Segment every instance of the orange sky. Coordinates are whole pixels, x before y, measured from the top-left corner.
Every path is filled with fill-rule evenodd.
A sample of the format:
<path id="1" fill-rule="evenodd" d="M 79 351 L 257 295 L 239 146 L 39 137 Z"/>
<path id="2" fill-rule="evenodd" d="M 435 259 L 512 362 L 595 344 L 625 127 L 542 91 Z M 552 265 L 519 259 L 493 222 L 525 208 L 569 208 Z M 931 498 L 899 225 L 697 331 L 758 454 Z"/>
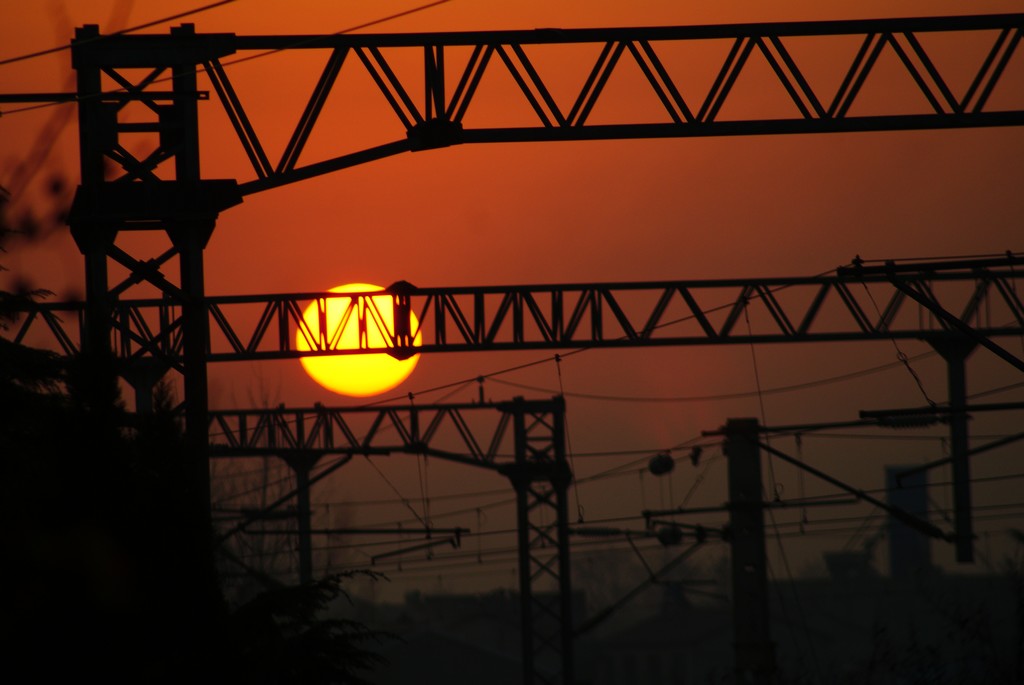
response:
<path id="1" fill-rule="evenodd" d="M 222 216 L 206 253 L 208 294 L 325 290 L 349 281 L 387 284 L 401 279 L 423 286 L 813 275 L 847 262 L 857 253 L 869 259 L 1020 251 L 1019 228 L 1024 209 L 1024 132 L 1018 127 L 983 130 L 466 146 L 398 156 L 250 197 Z M 372 28 L 378 32 L 685 24 L 963 13 L 960 2 L 515 2 L 454 1 Z M 703 395 L 746 391 L 755 388 L 749 348 L 587 352 L 563 364 L 565 390 L 629 396 Z M 757 400 L 675 405 L 570 401 L 570 428 L 576 452 L 672 446 L 733 416 L 758 414 Z M 104 31 L 137 24 L 202 4 L 192 2 L 10 2 L 0 29 L 0 59 L 67 42 L 77 24 L 99 23 Z M 416 6 L 417 2 L 297 2 L 241 1 L 189 18 L 199 31 L 249 34 L 334 32 Z M 272 159 L 285 142 L 323 63 L 321 55 L 283 56 L 251 61 L 228 71 Z M 851 383 L 765 398 L 769 423 L 853 419 L 858 409 L 923 403 L 909 375 L 898 369 Z M 302 375 L 298 363 L 222 365 L 211 370 L 211 401 L 218 407 L 245 405 L 261 395 L 289 404 L 344 403 Z M 774 347 L 757 350 L 761 385 L 769 388 L 866 368 L 894 360 L 891 344 Z M 339 79 L 355 102 L 331 102 L 307 149 L 311 159 L 343 145 L 383 142 L 401 137 L 385 104 L 355 69 Z M 11 246 L 4 283 L 16 277 L 64 295 L 83 293 L 81 258 L 65 231 L 40 244 Z M 882 464 L 935 458 L 940 444 L 819 441 L 817 464 L 867 487 L 880 481 Z M 533 360 L 544 354 L 495 354 L 427 356 L 399 392 L 414 391 Z M 9 185 L 17 163 L 31 153 L 63 107 L 0 117 L 0 184 Z M 203 103 L 203 162 L 208 176 L 252 175 L 218 105 Z M 73 75 L 66 52 L 0 67 L 0 91 L 66 91 Z M 593 515 L 628 515 L 640 509 L 637 479 L 585 487 L 580 495 Z M 50 169 L 77 178 L 74 117 L 53 143 L 44 170 L 23 196 L 33 198 Z M 339 500 L 355 492 L 390 493 L 371 473 L 354 466 L 317 496 L 323 501 Z M 651 104 L 628 78 L 609 84 L 610 105 L 593 116 L 610 121 Z M 497 123 L 520 116 L 520 103 L 504 107 L 507 82 L 481 84 L 479 120 Z M 578 55 L 537 54 L 538 66 L 571 91 L 589 53 Z M 971 392 L 1013 381 L 1009 368 L 978 352 L 968 372 Z M 932 357 L 916 365 L 932 398 L 945 399 L 944 367 Z M 552 364 L 507 379 L 552 389 L 558 385 Z M 780 102 L 778 93 L 755 80 L 737 85 L 749 103 Z M 726 498 L 720 469 L 693 503 L 718 503 Z M 1008 97 L 1024 91 L 1024 60 L 1019 52 L 1007 75 Z M 406 495 L 417 491 L 416 475 L 399 464 L 385 465 Z M 973 13 L 1019 10 L 1016 2 L 977 2 L 967 8 Z M 149 257 L 160 241 L 132 236 L 124 244 Z M 577 465 L 582 476 L 609 468 L 615 460 L 588 459 Z M 434 492 L 457 492 L 461 488 L 437 466 Z M 977 465 L 981 475 L 1012 471 L 995 456 Z M 674 485 L 676 497 L 692 483 L 692 470 L 680 468 Z M 392 520 L 382 511 L 351 514 L 358 523 Z M 520 391 L 490 383 L 487 395 L 500 400 Z M 945 54 L 946 64 L 971 63 L 978 55 Z M 998 432 L 1004 425 L 984 419 L 973 430 Z M 694 88 L 711 72 L 694 63 Z M 471 487 L 501 487 L 501 481 L 479 478 Z M 796 476 L 783 470 L 779 476 L 793 493 Z M 652 488 L 645 503 L 657 506 L 660 494 Z M 908 355 L 926 351 L 924 345 L 906 344 Z M 826 71 L 827 59 L 808 69 Z"/>

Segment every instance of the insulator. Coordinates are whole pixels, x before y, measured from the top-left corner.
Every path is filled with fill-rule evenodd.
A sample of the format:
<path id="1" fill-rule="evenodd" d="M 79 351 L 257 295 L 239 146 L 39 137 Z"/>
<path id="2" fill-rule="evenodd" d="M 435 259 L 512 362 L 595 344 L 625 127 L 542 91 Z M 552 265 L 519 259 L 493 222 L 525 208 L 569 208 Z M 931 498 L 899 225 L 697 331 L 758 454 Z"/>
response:
<path id="1" fill-rule="evenodd" d="M 691 462 L 694 467 L 698 465 L 703 449 L 700 445 L 692 447 L 689 457 Z"/>
<path id="2" fill-rule="evenodd" d="M 670 473 L 674 468 L 675 463 L 672 457 L 667 453 L 659 453 L 651 458 L 648 465 L 649 471 L 656 476 L 661 476 Z"/>

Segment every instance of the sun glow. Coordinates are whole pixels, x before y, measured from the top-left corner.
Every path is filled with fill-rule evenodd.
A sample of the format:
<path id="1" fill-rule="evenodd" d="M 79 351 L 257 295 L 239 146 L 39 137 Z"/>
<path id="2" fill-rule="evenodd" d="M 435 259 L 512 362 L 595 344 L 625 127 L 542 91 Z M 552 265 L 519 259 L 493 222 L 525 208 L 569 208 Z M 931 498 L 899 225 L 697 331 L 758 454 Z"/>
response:
<path id="1" fill-rule="evenodd" d="M 400 360 L 383 353 L 301 357 L 300 361 L 307 374 L 321 386 L 338 394 L 360 397 L 376 395 L 392 389 L 400 384 L 412 373 L 419 359 L 419 354 Z M 372 307 L 367 300 L 342 297 L 324 299 L 325 326 L 323 331 L 329 349 L 359 349 L 359 321 L 365 318 L 367 323 L 365 334 L 366 345 L 372 348 L 387 346 L 386 332 L 394 332 L 393 308 L 390 295 L 371 296 Z M 314 301 L 302 312 L 307 331 L 299 330 L 296 334 L 296 350 L 307 351 L 313 349 L 308 336 L 320 337 L 319 309 L 320 301 Z M 381 291 L 383 287 L 362 283 L 355 283 L 332 288 L 329 293 L 359 292 L 363 293 Z M 415 314 L 410 314 L 412 331 L 419 329 Z M 422 334 L 418 332 L 412 345 L 422 345 Z M 360 307 L 367 311 L 356 311 Z"/>

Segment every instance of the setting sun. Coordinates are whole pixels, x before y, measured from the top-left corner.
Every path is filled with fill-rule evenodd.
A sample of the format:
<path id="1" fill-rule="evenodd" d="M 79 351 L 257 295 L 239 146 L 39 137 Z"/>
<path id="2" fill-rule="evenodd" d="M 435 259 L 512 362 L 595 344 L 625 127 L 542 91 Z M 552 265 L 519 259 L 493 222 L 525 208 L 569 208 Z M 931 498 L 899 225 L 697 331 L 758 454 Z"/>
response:
<path id="1" fill-rule="evenodd" d="M 418 353 L 402 361 L 384 353 L 305 357 L 300 360 L 307 374 L 320 385 L 335 393 L 358 397 L 372 396 L 388 391 L 399 385 L 411 374 L 419 359 Z M 355 349 L 359 347 L 359 320 L 366 317 L 366 344 L 372 347 L 384 347 L 387 343 L 385 331 L 394 331 L 393 309 L 390 296 L 385 294 L 371 298 L 375 307 L 369 312 L 357 312 L 355 308 L 367 305 L 350 298 L 330 298 L 326 300 L 325 315 L 325 332 L 330 349 Z M 303 313 L 303 320 L 314 337 L 320 333 L 318 302 L 312 302 Z M 337 293 L 382 291 L 383 287 L 362 283 L 354 283 L 333 288 L 328 292 Z M 296 333 L 296 350 L 305 351 L 313 349 L 306 335 L 301 330 Z M 411 327 L 415 331 L 419 325 L 415 316 L 411 314 Z M 419 346 L 423 338 L 419 333 L 412 344 Z"/>

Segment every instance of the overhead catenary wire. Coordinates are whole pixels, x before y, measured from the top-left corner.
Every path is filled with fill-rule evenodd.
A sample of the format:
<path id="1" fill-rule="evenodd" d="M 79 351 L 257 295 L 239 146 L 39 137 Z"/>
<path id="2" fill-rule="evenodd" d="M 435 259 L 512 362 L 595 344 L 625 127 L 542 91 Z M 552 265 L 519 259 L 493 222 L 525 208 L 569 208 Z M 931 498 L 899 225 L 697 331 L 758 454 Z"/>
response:
<path id="1" fill-rule="evenodd" d="M 632 473 L 637 465 L 646 461 L 647 457 L 643 457 L 584 478 L 583 482 L 626 476 Z M 504 498 L 486 504 L 435 514 L 434 518 L 446 518 L 480 510 L 513 505 L 515 498 Z M 400 500 L 375 500 L 348 502 L 317 503 L 313 506 L 328 504 L 357 506 L 373 504 L 386 505 L 404 504 L 409 500 L 400 495 Z M 489 490 L 441 496 L 436 499 L 464 499 L 505 493 L 505 490 Z M 1024 473 L 1010 473 L 996 476 L 971 478 L 971 483 L 980 483 L 1009 480 L 1024 478 Z M 894 491 L 890 488 L 864 489 L 865 494 L 881 494 Z M 827 500 L 838 496 L 830 494 L 803 498 L 807 501 Z M 720 454 L 713 456 L 705 462 L 704 473 L 709 469 L 711 464 L 723 458 Z M 952 481 L 932 482 L 926 487 L 939 487 L 951 485 Z M 698 441 L 697 437 L 679 444 L 679 447 Z M 411 523 L 416 521 L 406 520 L 389 522 L 390 524 Z M 221 502 L 238 497 L 240 493 L 235 493 L 230 497 L 220 500 Z M 637 450 L 642 453 L 649 454 L 654 450 Z M 902 489 L 927 486 L 902 486 Z M 257 488 L 248 492 L 255 492 L 262 488 Z M 388 525 L 387 522 L 373 525 Z M 698 480 L 703 481 L 702 477 L 698 475 Z M 841 437 L 860 437 L 855 435 Z M 279 481 L 287 480 L 290 476 Z"/>
<path id="2" fill-rule="evenodd" d="M 515 570 L 515 557 L 496 559 L 486 558 L 477 562 L 474 551 L 473 558 L 446 564 L 437 563 L 445 558 L 436 556 L 434 560 L 408 561 L 403 563 L 401 569 L 388 569 L 388 575 L 401 576 L 434 576 L 438 571 L 456 569 L 466 569 L 465 576 L 493 576 L 494 573 L 482 567 L 497 565 L 508 565 L 509 569 Z M 843 527 L 845 528 L 784 532 L 778 534 L 783 538 L 801 538 L 814 537 L 847 538 L 857 527 Z M 1021 516 L 1009 517 L 1002 515 L 980 516 L 978 520 L 988 521 L 993 520 L 1006 520 L 1010 518 L 1017 520 Z M 978 530 L 984 533 L 997 533 L 1017 531 L 1019 528 L 1000 528 L 988 530 Z M 350 570 L 365 569 L 366 565 L 354 565 L 347 567 L 339 567 L 334 570 Z M 608 552 L 617 550 L 604 548 L 580 552 L 580 554 Z M 710 540 L 704 544 L 723 544 L 715 540 Z M 618 551 L 627 552 L 629 548 L 621 547 Z M 488 556 L 485 550 L 484 557 Z"/>
<path id="3" fill-rule="evenodd" d="M 113 36 L 123 35 L 198 14 L 223 6 L 235 3 L 240 0 L 218 0 L 205 5 L 137 25 L 95 38 L 82 40 L 81 43 L 89 43 L 101 41 Z M 6 58 L 0 58 L 0 66 L 3 66 L 69 50 L 71 47 L 70 43 Z"/>
<path id="4" fill-rule="evenodd" d="M 459 381 L 423 391 L 424 393 L 454 388 L 453 393 L 458 391 L 467 384 L 474 381 L 478 381 L 483 377 L 478 375 L 471 378 L 464 379 Z M 526 368 L 549 362 L 550 361 L 555 361 L 557 365 L 562 357 L 558 356 L 554 356 L 550 358 L 539 360 L 524 365 L 522 364 L 514 368 Z M 585 351 L 590 348 L 582 348 L 573 352 L 578 353 Z M 897 364 L 889 364 L 888 367 L 891 368 L 897 366 Z M 759 385 L 759 378 L 757 378 L 758 383 Z M 749 317 L 748 319 L 748 327 L 749 325 Z M 927 355 L 919 355 L 923 357 Z M 478 509 L 475 506 L 474 510 Z"/>
<path id="5" fill-rule="evenodd" d="M 568 411 L 563 409 L 563 414 L 564 432 L 570 468 L 572 473 L 573 495 L 576 501 L 577 515 L 577 519 L 580 524 L 584 521 L 584 508 L 581 502 L 579 489 L 577 479 L 577 471 L 573 454 L 571 438 L 571 431 L 569 426 Z M 561 364 L 561 355 L 555 354 L 555 364 L 559 389 L 559 395 L 564 397 L 565 395 L 562 369 Z"/>
<path id="6" fill-rule="evenodd" d="M 421 569 L 432 568 L 436 570 L 455 566 L 446 566 L 443 562 L 454 560 L 462 560 L 459 566 L 464 568 L 475 567 L 492 563 L 515 562 L 516 547 L 505 547 L 444 554 L 437 554 L 433 559 L 407 560 L 395 563 L 411 569 L 413 564 L 422 564 Z M 839 522 L 860 522 L 862 517 L 847 517 L 842 519 L 815 521 L 808 530 L 777 531 L 777 536 L 785 538 L 826 537 L 845 538 L 860 529 L 859 525 L 845 526 L 834 528 L 819 528 L 818 525 Z M 603 540 L 573 541 L 572 549 L 587 548 L 584 553 L 619 552 L 628 553 L 633 550 L 622 540 L 611 541 Z M 1016 503 L 1011 506 L 1022 510 L 1011 514 L 1003 513 L 977 516 L 979 521 L 996 521 L 1019 520 L 1024 516 L 1024 503 Z M 649 542 L 645 540 L 643 549 L 650 550 L 661 548 L 661 543 L 652 538 Z M 778 528 L 793 528 L 800 525 L 799 521 L 779 522 Z M 342 549 L 346 546 L 327 546 L 315 548 L 318 552 L 333 549 Z M 983 532 L 1000 532 L 1017 530 L 1012 528 L 1000 528 Z M 355 564 L 345 568 L 352 570 L 366 567 L 365 565 Z M 704 544 L 723 544 L 720 540 L 709 540 Z M 506 531 L 505 534 L 512 535 L 515 531 Z M 271 556 L 269 554 L 254 556 Z"/>
<path id="7" fill-rule="evenodd" d="M 890 258 L 878 258 L 868 259 L 858 258 L 861 263 L 913 262 L 951 261 L 955 260 L 976 259 L 985 259 L 1003 257 L 1014 253 L 1007 251 L 999 252 L 973 254 L 965 254 L 946 256 L 912 257 Z"/>
<path id="8" fill-rule="evenodd" d="M 533 361 L 516 365 L 485 374 L 480 374 L 410 393 L 416 397 L 449 388 L 455 385 L 471 382 L 479 382 L 517 371 L 549 363 L 559 363 L 565 359 L 597 348 L 586 346 L 567 351 L 556 353 Z M 651 330 L 658 330 L 697 319 L 695 313 L 655 325 Z M 398 395 L 391 397 L 360 405 L 360 407 L 370 407 L 402 400 Z M 731 301 L 702 310 L 706 313 L 712 313 L 729 309 L 733 307 L 735 303 Z M 769 289 L 768 292 L 774 293 L 787 289 L 790 285 L 781 285 Z M 823 276 L 836 271 L 836 268 L 817 273 L 815 277 Z M 627 338 L 624 334 L 617 339 L 623 340 Z M 759 299 L 761 295 L 757 295 L 750 299 Z"/>
<path id="9" fill-rule="evenodd" d="M 417 391 L 412 394 L 418 396 L 449 388 L 455 385 L 476 381 L 493 380 L 498 383 L 553 394 L 556 390 L 547 388 L 516 383 L 497 379 L 500 376 L 544 364 L 557 362 L 596 348 L 583 346 L 579 348 L 546 356 L 540 359 Z M 852 379 L 900 367 L 908 367 L 909 363 L 936 356 L 938 352 L 931 350 L 912 356 L 903 355 L 898 361 L 808 382 L 760 390 L 761 395 L 789 392 Z M 566 396 L 615 401 L 663 402 L 693 402 L 740 399 L 758 396 L 758 390 L 703 396 L 655 397 L 635 397 L 589 393 L 570 393 Z M 658 324 L 651 330 L 658 330 L 671 326 L 695 320 L 696 315 L 692 314 Z M 735 306 L 735 302 L 731 301 L 702 310 L 707 314 L 727 310 Z M 366 407 L 400 401 L 402 397 L 394 396 L 362 405 Z M 850 266 L 853 262 L 817 273 L 814 278 L 836 273 L 840 268 Z M 771 295 L 787 289 L 787 284 L 767 289 Z M 968 256 L 939 258 L 931 257 L 921 259 L 927 261 L 942 259 L 964 259 Z M 760 294 L 753 294 L 748 300 L 762 299 Z M 1022 387 L 1023 383 L 1012 387 Z M 743 313 L 747 315 L 746 306 Z"/>
<path id="10" fill-rule="evenodd" d="M 402 572 L 417 569 L 410 564 L 420 563 L 427 564 L 419 569 L 425 571 L 429 569 L 435 572 L 443 569 L 461 567 L 476 567 L 498 563 L 514 563 L 514 558 L 502 559 L 493 559 L 495 554 L 509 554 L 511 549 L 490 548 L 463 555 L 458 558 L 475 557 L 472 561 L 457 562 L 453 564 L 445 563 L 451 559 L 453 555 L 439 555 L 432 560 L 410 561 L 406 560 L 398 567 Z M 861 526 L 823 529 L 819 525 L 861 521 L 861 517 L 835 517 L 812 521 L 810 529 L 805 531 L 801 529 L 793 532 L 784 532 L 778 529 L 802 525 L 797 521 L 781 522 L 775 525 L 776 534 L 782 537 L 805 537 L 812 536 L 845 537 L 859 530 Z M 1024 515 L 1024 510 L 1009 514 L 1004 513 L 978 516 L 978 520 L 989 521 L 1017 520 Z M 982 505 L 978 510 L 993 510 L 1024 509 L 1024 503 L 1015 502 L 993 505 Z M 465 534 L 465 537 L 510 534 L 515 533 L 514 529 Z M 327 551 L 333 549 L 358 548 L 360 545 L 331 545 L 314 548 L 318 551 Z M 620 551 L 628 551 L 629 547 L 622 547 L 620 542 L 618 547 L 605 546 L 597 552 Z M 637 517 L 617 517 L 600 522 L 632 520 Z M 273 552 L 255 554 L 252 556 L 275 556 Z M 357 564 L 349 568 L 365 568 L 365 565 Z M 995 529 L 987 532 L 998 532 L 1011 529 Z M 573 547 L 581 545 L 578 541 Z M 651 548 L 656 548 L 652 541 Z M 592 541 L 598 543 L 603 541 Z"/>
<path id="11" fill-rule="evenodd" d="M 412 571 L 440 570 L 454 568 L 477 568 L 492 564 L 515 563 L 515 551 L 510 547 L 491 551 L 484 549 L 480 560 L 476 550 L 451 554 L 436 554 L 433 559 L 407 560 L 393 563 L 402 567 L 401 571 L 388 569 L 389 573 Z M 797 530 L 779 532 L 779 536 L 785 539 L 792 538 L 821 537 L 845 538 L 858 529 L 856 525 L 837 528 L 812 528 L 804 533 Z M 604 540 L 577 542 L 572 545 L 578 554 L 618 552 L 627 553 L 631 552 L 631 548 L 621 542 L 611 543 Z M 1024 515 L 1022 512 L 1014 515 L 999 514 L 978 516 L 979 521 L 995 521 L 1018 520 Z M 366 568 L 365 564 L 354 564 L 346 566 L 339 566 L 337 570 L 353 570 Z M 642 549 L 655 550 L 662 546 L 656 541 L 651 539 Z M 1008 532 L 1017 529 L 1004 527 L 979 532 L 995 533 Z M 725 544 L 717 540 L 708 540 L 705 545 L 716 545 Z M 799 522 L 790 522 L 790 526 L 796 526 Z M 253 556 L 270 556 L 269 554 Z M 786 526 L 785 522 L 779 526 Z M 324 551 L 324 547 L 317 550 Z"/>
<path id="12" fill-rule="evenodd" d="M 690 488 L 680 502 L 679 507 L 685 507 L 689 502 L 692 497 L 703 483 L 711 466 L 717 461 L 724 457 L 720 454 L 712 456 L 706 460 L 702 469 L 695 479 Z"/>
<path id="13" fill-rule="evenodd" d="M 478 511 L 515 505 L 515 497 L 498 499 L 482 505 L 467 507 L 445 512 L 435 512 L 433 516 L 437 519 L 449 518 L 472 513 Z M 635 471 L 635 465 L 647 459 L 643 459 L 612 468 L 589 477 L 583 480 L 599 480 L 608 478 L 625 477 L 631 476 Z M 975 483 L 1024 478 L 1024 473 L 1013 473 L 1000 476 L 973 478 L 971 482 Z M 403 525 L 416 522 L 413 518 L 372 523 L 376 526 L 386 526 Z M 590 523 L 605 523 L 611 520 L 617 521 L 638 520 L 643 519 L 642 515 L 597 520 Z M 806 501 L 818 501 L 830 499 L 846 495 L 829 494 L 827 495 L 806 497 Z M 880 488 L 861 490 L 866 494 L 879 494 L 891 491 L 895 489 Z M 710 468 L 710 464 L 723 459 L 721 454 L 713 456 L 705 462 L 705 469 Z M 932 488 L 952 484 L 948 482 L 931 483 Z M 712 508 L 717 511 L 727 511 L 726 506 Z M 786 500 L 774 500 L 783 505 Z M 685 516 L 688 512 L 682 511 L 678 513 Z M 863 518 L 858 516 L 853 519 L 859 521 Z M 393 504 L 402 503 L 396 500 Z"/>
<path id="14" fill-rule="evenodd" d="M 796 583 L 782 539 L 776 533 L 775 538 L 796 605 L 803 631 L 804 640 L 817 677 L 821 679 L 823 674 L 818 656 L 810 634 L 810 630 L 806 615 L 796 587 Z M 767 426 L 766 411 L 755 344 L 751 341 L 749 345 L 758 403 L 761 424 Z M 772 454 L 769 452 L 767 460 L 769 471 L 772 499 L 779 499 L 781 484 L 776 478 Z M 781 585 L 777 582 L 775 586 L 783 613 L 792 633 L 794 644 L 799 644 L 792 622 L 788 615 L 788 611 Z M 753 337 L 748 307 L 744 301 L 743 312 L 749 337 Z M 772 525 L 776 524 L 773 508 L 767 507 L 767 512 Z M 773 574 L 770 562 L 765 559 L 768 575 Z M 803 663 L 804 657 L 802 648 L 798 653 L 798 657 Z M 772 436 L 766 435 L 765 440 L 770 441 Z"/>
<path id="15" fill-rule="evenodd" d="M 454 0 L 435 0 L 428 3 L 337 31 L 329 35 L 342 35 L 367 28 L 426 10 Z M 128 29 L 106 35 L 99 36 L 92 40 L 102 40 L 117 35 L 154 26 L 239 0 L 220 0 L 211 5 Z M 43 103 L 0 111 L 0 117 L 43 109 L 102 96 L 107 94 L 102 93 L 69 100 Z M 225 67 L 269 56 L 290 48 L 296 48 L 306 44 L 312 39 L 299 39 L 289 46 L 268 50 L 221 63 Z M 0 65 L 65 50 L 70 49 L 71 44 L 1 61 Z M 178 77 L 174 75 L 152 80 L 153 84 L 170 81 Z M 112 92 L 127 92 L 122 88 Z"/>
<path id="16" fill-rule="evenodd" d="M 757 390 L 703 395 L 673 396 L 639 396 L 578 392 L 566 392 L 564 396 L 597 401 L 648 403 L 692 403 L 755 398 L 758 394 Z M 764 396 L 800 391 L 860 378 L 901 367 L 903 362 L 897 361 L 846 373 L 794 384 L 762 389 L 760 393 Z M 494 378 L 494 382 L 512 387 L 550 394 L 556 393 L 554 389 Z M 910 357 L 911 361 L 921 360 L 937 355 L 933 350 Z"/>
<path id="17" fill-rule="evenodd" d="M 818 431 L 809 433 L 792 433 L 803 438 L 905 441 L 943 441 L 947 439 L 943 436 L 887 435 Z M 585 458 L 600 458 L 638 454 L 652 454 L 662 449 L 658 447 L 613 450 L 578 453 L 574 457 Z M 1024 382 L 1006 385 L 972 394 L 969 398 L 978 398 L 1019 388 L 1024 386 Z M 218 503 L 239 497 L 262 488 L 262 485 L 251 490 L 232 494 L 218 501 Z M 241 477 L 249 473 L 241 473 L 216 474 L 216 478 L 233 477 Z M 973 437 L 982 438 L 998 439 L 1006 436 L 1002 434 L 986 435 L 979 434 Z M 271 486 L 285 481 L 291 476 L 285 476 L 271 483 Z M 644 461 L 640 459 L 620 467 L 627 468 Z M 250 473 L 262 472 L 261 468 Z M 375 501 L 366 501 L 367 505 Z M 466 385 L 464 383 L 452 385 Z"/>
<path id="18" fill-rule="evenodd" d="M 646 456 L 581 479 L 583 482 L 594 481 L 617 477 L 626 476 L 634 472 L 636 466 L 648 460 Z M 434 518 L 445 518 L 485 509 L 513 505 L 515 498 L 505 498 L 488 504 L 434 514 Z M 315 503 L 314 506 L 325 504 L 358 506 L 371 504 L 382 505 L 405 504 L 409 500 L 399 494 L 400 500 L 372 500 L 348 502 Z M 463 499 L 500 494 L 506 491 L 495 489 L 441 496 L 435 499 Z M 1010 473 L 997 476 L 972 478 L 971 483 L 980 483 L 1024 478 L 1024 473 Z M 888 488 L 865 489 L 866 494 L 883 494 L 893 490 Z M 839 495 L 807 496 L 806 501 L 825 500 Z M 716 455 L 705 461 L 705 472 L 710 468 L 710 464 L 723 458 L 721 455 Z M 675 449 L 700 441 L 698 436 L 677 445 Z M 951 485 L 952 481 L 929 483 L 930 488 Z M 230 497 L 222 498 L 221 503 L 248 493 L 234 493 Z M 643 449 L 635 452 L 648 455 L 658 450 Z M 853 438 L 862 437 L 856 435 L 826 436 L 827 437 Z M 408 520 L 388 522 L 392 524 L 416 522 Z M 287 476 L 274 483 L 277 484 L 291 477 Z M 259 491 L 262 487 L 247 492 Z M 917 486 L 903 486 L 903 489 Z M 383 523 L 375 525 L 389 525 Z"/>
<path id="19" fill-rule="evenodd" d="M 808 536 L 822 526 L 841 524 L 852 524 L 842 528 L 828 529 L 829 534 L 841 535 L 845 538 L 863 531 L 864 517 L 859 515 L 812 519 L 806 523 Z M 998 514 L 994 513 L 982 516 L 980 520 L 1012 520 L 1024 516 L 1024 502 L 1007 502 L 989 505 L 979 505 L 978 511 L 987 512 L 1005 512 Z M 340 543 L 318 546 L 313 550 L 324 551 L 335 549 L 357 549 L 362 546 L 380 546 L 402 544 L 394 539 L 379 541 L 353 543 Z M 464 539 L 513 535 L 518 531 L 514 527 L 494 530 L 482 531 L 468 531 L 460 535 Z M 797 520 L 765 524 L 775 529 L 796 529 L 792 536 L 799 536 L 802 522 Z M 593 524 L 623 523 L 641 520 L 642 516 L 634 515 L 596 520 Z M 716 520 L 707 523 L 706 527 L 720 528 L 726 525 L 725 521 Z M 481 551 L 484 556 L 494 551 L 494 548 L 485 548 Z M 611 538 L 609 542 L 621 541 L 626 538 L 624 534 L 621 538 Z M 930 520 L 941 520 L 941 515 L 933 516 L 929 515 Z M 622 546 L 623 552 L 631 548 Z M 723 512 L 727 507 L 721 507 Z"/>
<path id="20" fill-rule="evenodd" d="M 404 496 L 392 482 L 373 462 L 369 456 L 364 455 L 366 461 L 400 499 L 402 503 L 414 516 L 416 520 L 426 528 L 431 526 L 424 517 L 420 515 L 412 505 L 409 499 Z"/>
<path id="21" fill-rule="evenodd" d="M 761 397 L 765 394 L 779 392 L 787 392 L 850 379 L 898 367 L 907 363 L 901 360 L 896 362 L 804 383 L 766 390 L 758 389 L 751 392 L 720 395 L 667 398 L 650 398 L 651 401 L 705 401 L 756 396 Z M 567 357 L 587 351 L 594 348 L 583 347 L 563 354 L 557 354 L 530 362 L 516 365 L 485 374 L 481 374 L 406 394 L 410 398 L 452 388 L 455 393 L 464 386 L 474 382 L 481 384 L 488 379 L 511 385 L 517 385 L 509 381 L 497 380 L 498 376 L 552 362 L 560 365 L 560 361 Z M 356 406 L 360 408 L 377 406 L 397 401 L 395 396 Z M 677 324 L 695 318 L 691 315 L 660 324 L 658 328 Z M 907 359 L 914 361 L 935 355 L 936 351 L 930 351 Z M 732 302 L 707 309 L 712 312 L 731 307 Z M 554 390 L 529 386 L 520 386 L 545 392 L 554 393 Z M 1018 384 L 986 392 L 990 393 L 1011 389 Z M 596 398 L 606 398 L 627 399 L 614 396 L 590 396 Z M 779 286 L 771 291 L 783 290 L 786 286 Z M 970 396 L 972 398 L 982 396 L 986 393 L 981 393 Z M 584 396 L 588 394 L 575 392 L 574 396 Z M 817 275 L 830 273 L 831 269 Z M 748 330 L 750 325 L 748 316 L 747 320 Z"/>
<path id="22" fill-rule="evenodd" d="M 906 369 L 909 374 L 912 378 L 927 404 L 932 407 L 938 406 L 930 397 L 927 392 L 920 377 L 911 364 L 908 356 L 905 354 L 894 336 L 890 334 L 889 338 L 896 352 L 897 359 Z M 870 289 L 866 281 L 862 281 L 862 285 L 880 321 L 883 319 L 881 310 Z M 854 263 L 860 263 L 859 256 Z"/>

